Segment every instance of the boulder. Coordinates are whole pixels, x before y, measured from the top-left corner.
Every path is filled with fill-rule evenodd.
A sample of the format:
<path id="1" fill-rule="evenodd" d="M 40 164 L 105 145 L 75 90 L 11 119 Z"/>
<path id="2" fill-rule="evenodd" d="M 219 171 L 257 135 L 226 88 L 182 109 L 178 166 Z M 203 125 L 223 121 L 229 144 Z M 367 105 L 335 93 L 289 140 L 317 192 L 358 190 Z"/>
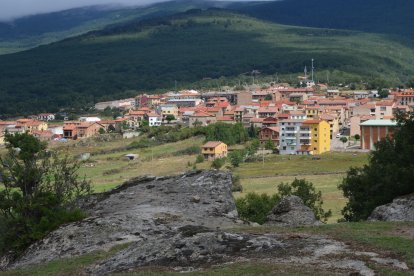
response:
<path id="1" fill-rule="evenodd" d="M 407 196 L 401 197 L 394 199 L 392 203 L 376 207 L 367 220 L 374 221 L 414 221 L 414 194 L 412 194 Z"/>
<path id="2" fill-rule="evenodd" d="M 276 205 L 268 216 L 265 224 L 269 225 L 282 226 L 289 226 L 312 225 L 318 225 L 323 224 L 318 220 L 317 220 L 313 211 L 308 207 L 304 205 L 303 201 L 300 197 L 296 196 L 286 196 Z"/>

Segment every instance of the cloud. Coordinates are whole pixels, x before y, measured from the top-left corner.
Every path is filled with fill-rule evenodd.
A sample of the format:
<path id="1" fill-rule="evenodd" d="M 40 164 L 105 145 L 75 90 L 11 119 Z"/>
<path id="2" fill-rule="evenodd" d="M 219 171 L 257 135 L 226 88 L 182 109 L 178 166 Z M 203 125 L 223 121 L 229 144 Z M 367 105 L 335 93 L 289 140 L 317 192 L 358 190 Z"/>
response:
<path id="1" fill-rule="evenodd" d="M 94 5 L 121 4 L 119 5 L 137 5 L 135 6 L 164 1 L 162 0 L 0 0 L 0 21 L 6 21 L 14 19 L 23 16 L 57 11 L 79 7 Z"/>

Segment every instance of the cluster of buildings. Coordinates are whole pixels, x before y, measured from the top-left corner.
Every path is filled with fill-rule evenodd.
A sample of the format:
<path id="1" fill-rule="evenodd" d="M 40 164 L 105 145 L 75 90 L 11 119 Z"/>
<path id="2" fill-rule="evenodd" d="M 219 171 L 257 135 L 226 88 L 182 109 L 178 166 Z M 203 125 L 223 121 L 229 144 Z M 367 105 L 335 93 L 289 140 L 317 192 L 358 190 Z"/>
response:
<path id="1" fill-rule="evenodd" d="M 392 133 L 396 123 L 392 120 L 396 112 L 414 110 L 414 93 L 412 89 L 392 91 L 388 98 L 379 100 L 376 91 L 355 91 L 341 92 L 337 90 L 316 90 L 314 85 L 301 88 L 293 88 L 286 85 L 278 85 L 254 90 L 207 92 L 188 90 L 155 95 L 142 94 L 134 98 L 98 103 L 94 106 L 98 110 L 113 108 L 124 110 L 124 115 L 114 120 L 101 120 L 97 118 L 82 118 L 78 121 L 65 121 L 64 126 L 47 126 L 48 122 L 54 119 L 53 114 L 39 114 L 37 118 L 23 119 L 11 122 L 7 121 L 0 121 L 0 133 L 9 132 L 27 131 L 42 138 L 51 139 L 59 137 L 65 139 L 75 139 L 93 136 L 100 132 L 117 131 L 125 127 L 135 130 L 145 124 L 151 127 L 178 124 L 189 127 L 204 126 L 218 122 L 229 124 L 240 123 L 247 128 L 253 126 L 260 129 L 259 138 L 262 143 L 272 142 L 281 154 L 319 154 L 331 150 L 331 141 L 341 135 L 348 136 L 360 136 L 361 149 L 373 149 L 375 142 Z"/>

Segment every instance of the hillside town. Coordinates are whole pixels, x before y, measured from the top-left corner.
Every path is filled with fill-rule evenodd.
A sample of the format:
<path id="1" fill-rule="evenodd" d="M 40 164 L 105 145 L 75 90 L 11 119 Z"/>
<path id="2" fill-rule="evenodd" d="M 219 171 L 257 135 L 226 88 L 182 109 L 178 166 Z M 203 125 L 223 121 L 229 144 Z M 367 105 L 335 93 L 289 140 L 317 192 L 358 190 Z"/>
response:
<path id="1" fill-rule="evenodd" d="M 334 148 L 345 149 L 353 145 L 352 149 L 372 150 L 375 143 L 392 132 L 397 123 L 392 120 L 396 111 L 411 111 L 414 106 L 414 89 L 387 90 L 388 97 L 380 99 L 377 91 L 355 91 L 323 90 L 308 81 L 306 87 L 296 88 L 290 87 L 286 84 L 251 90 L 235 91 L 219 91 L 201 92 L 190 90 L 154 95 L 141 94 L 133 98 L 95 103 L 95 109 L 98 113 L 107 110 L 120 110 L 123 115 L 113 119 L 102 119 L 97 116 L 80 117 L 77 121 L 64 118 L 63 124 L 55 124 L 55 114 L 40 114 L 10 121 L 0 121 L 0 144 L 4 143 L 4 133 L 28 132 L 42 140 L 68 141 L 85 138 L 109 132 L 123 132 L 136 131 L 142 126 L 157 127 L 163 125 L 180 125 L 189 127 L 204 126 L 215 123 L 235 124 L 240 123 L 246 128 L 253 126 L 259 130 L 259 138 L 262 144 L 270 141 L 281 154 L 319 155 Z"/>

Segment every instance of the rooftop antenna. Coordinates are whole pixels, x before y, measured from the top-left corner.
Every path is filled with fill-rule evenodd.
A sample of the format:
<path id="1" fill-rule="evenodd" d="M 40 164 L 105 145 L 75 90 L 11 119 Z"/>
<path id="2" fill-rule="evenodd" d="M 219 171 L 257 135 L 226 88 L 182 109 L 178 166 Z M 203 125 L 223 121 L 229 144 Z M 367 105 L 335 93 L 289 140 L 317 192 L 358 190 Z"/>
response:
<path id="1" fill-rule="evenodd" d="M 312 79 L 312 83 L 314 80 L 314 60 L 312 57 L 312 69 L 311 74 L 312 78 L 311 76 Z"/>
<path id="2" fill-rule="evenodd" d="M 307 80 L 307 68 L 305 64 L 304 72 L 305 76 L 305 80 Z"/>

